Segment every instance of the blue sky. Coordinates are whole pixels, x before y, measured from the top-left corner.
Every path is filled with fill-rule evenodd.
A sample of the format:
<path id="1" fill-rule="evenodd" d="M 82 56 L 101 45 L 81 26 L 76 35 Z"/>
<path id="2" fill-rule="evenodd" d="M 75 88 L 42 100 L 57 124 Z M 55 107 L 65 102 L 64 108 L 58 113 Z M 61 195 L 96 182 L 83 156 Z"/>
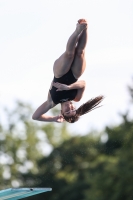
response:
<path id="1" fill-rule="evenodd" d="M 89 25 L 89 39 L 86 50 L 87 69 L 81 78 L 86 80 L 87 86 L 84 97 L 77 106 L 91 98 L 101 94 L 105 95 L 104 106 L 82 117 L 80 121 L 69 126 L 76 132 L 84 132 L 93 128 L 97 129 L 101 129 L 106 125 L 119 123 L 120 119 L 118 112 L 123 112 L 128 108 L 129 100 L 129 96 L 127 90 L 127 85 L 131 83 L 131 77 L 133 77 L 133 11 L 133 0 L 77 0 L 18 0 L 0 0 L 0 25 L 1 29 L 0 34 L 0 96 L 1 111 L 4 106 L 11 108 L 15 99 L 19 99 L 26 102 L 29 102 L 36 108 L 46 100 L 48 91 L 53 75 L 52 67 L 55 60 L 64 52 L 67 40 L 75 28 L 78 18 L 87 18 Z M 131 110 L 131 115 L 133 115 L 133 111 Z"/>

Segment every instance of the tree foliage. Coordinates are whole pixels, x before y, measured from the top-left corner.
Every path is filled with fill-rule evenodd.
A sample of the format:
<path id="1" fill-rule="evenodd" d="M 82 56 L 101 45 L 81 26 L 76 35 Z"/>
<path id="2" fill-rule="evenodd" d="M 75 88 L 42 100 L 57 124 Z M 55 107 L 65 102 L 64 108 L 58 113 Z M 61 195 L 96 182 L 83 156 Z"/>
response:
<path id="1" fill-rule="evenodd" d="M 96 137 L 95 134 L 89 134 L 83 137 L 74 137 L 66 141 L 59 146 L 55 148 L 49 156 L 44 158 L 39 161 L 39 174 L 35 178 L 35 179 L 31 176 L 25 176 L 24 179 L 27 180 L 32 180 L 33 186 L 44 187 L 52 187 L 53 189 L 52 193 L 42 194 L 38 196 L 40 200 L 45 198 L 48 200 L 56 200 L 61 199 L 68 200 L 66 199 L 75 200 L 79 199 L 82 200 L 93 200 L 97 199 L 104 200 L 108 199 L 113 200 L 129 200 L 133 199 L 133 192 L 132 188 L 133 184 L 133 160 L 132 162 L 133 154 L 133 122 L 125 120 L 119 126 L 110 128 L 108 126 L 104 131 L 104 133 L 108 134 L 108 140 L 106 143 L 102 143 L 99 136 Z M 32 197 L 31 199 L 35 199 L 38 197 Z"/>
<path id="2" fill-rule="evenodd" d="M 16 134 L 19 129 L 15 128 L 18 123 L 10 122 L 6 131 L 1 124 L 0 130 L 5 136 L 2 141 L 2 145 L 1 152 L 9 155 L 14 159 L 14 163 L 8 163 L 2 166 L 3 171 L 5 166 L 10 167 L 11 172 L 14 179 L 20 180 L 21 186 L 28 187 L 52 187 L 52 192 L 42 194 L 24 199 L 31 200 L 37 199 L 41 200 L 45 199 L 50 200 L 57 200 L 61 199 L 66 200 L 98 200 L 96 199 L 103 200 L 132 200 L 133 198 L 133 142 L 133 120 L 129 119 L 128 112 L 122 115 L 122 121 L 119 125 L 110 127 L 110 126 L 105 127 L 102 133 L 100 132 L 91 132 L 83 136 L 78 136 L 72 137 L 67 128 L 66 123 L 62 124 L 46 123 L 39 126 L 34 122 L 28 121 L 26 117 L 23 117 L 23 122 L 26 138 L 20 138 L 19 134 Z M 49 155 L 42 155 L 40 151 L 36 148 L 36 144 L 40 142 L 37 136 L 39 131 L 42 131 L 46 139 L 44 145 L 47 143 L 53 148 Z M 22 164 L 27 160 L 34 162 L 34 167 L 24 173 L 18 170 L 17 166 Z M 23 161 L 18 157 L 17 152 L 20 147 L 25 149 L 26 155 Z M 22 109 L 21 113 L 17 111 L 18 116 L 22 117 L 21 114 L 26 112 Z M 132 99 L 132 88 L 130 85 L 130 95 Z M 102 140 L 102 136 L 106 136 L 106 140 Z M 4 178 L 4 184 L 6 184 L 7 180 Z M 11 181 L 8 179 L 8 186 Z M 2 178 L 2 170 L 0 175 Z"/>
<path id="3" fill-rule="evenodd" d="M 55 147 L 49 156 L 44 158 L 39 161 L 39 173 L 34 181 L 32 176 L 25 176 L 24 179 L 33 181 L 33 186 L 44 187 L 52 187 L 53 189 L 52 193 L 41 194 L 37 196 L 28 199 L 33 199 L 40 198 L 38 199 L 57 200 L 61 199 L 68 200 L 78 200 L 76 199 L 85 200 L 97 200 L 95 199 L 104 200 L 108 199 L 113 200 L 133 200 L 133 159 L 133 121 L 128 119 L 128 113 L 122 115 L 122 121 L 119 125 L 112 127 L 106 127 L 103 132 L 98 134 L 94 133 L 90 133 L 83 137 L 77 136 L 69 139 L 59 145 L 60 146 Z M 103 143 L 101 139 L 102 135 L 108 136 L 108 140 Z"/>
<path id="4" fill-rule="evenodd" d="M 1 137 L 0 144 L 0 181 L 1 179 L 0 189 L 7 188 L 14 186 L 24 186 L 25 182 L 22 179 L 23 175 L 28 173 L 35 174 L 39 173 L 39 169 L 38 164 L 39 159 L 46 156 L 47 152 L 45 153 L 46 145 L 52 148 L 59 145 L 65 140 L 70 137 L 67 131 L 66 123 L 60 126 L 53 123 L 46 123 L 41 125 L 37 122 L 30 120 L 33 112 L 33 108 L 28 104 L 17 101 L 14 108 L 9 111 L 6 107 L 4 111 L 6 117 L 5 119 L 6 123 L 4 125 L 1 121 L 0 126 L 0 139 Z M 57 112 L 55 109 L 53 112 Z M 30 185 L 32 183 L 29 183 L 29 187 Z"/>

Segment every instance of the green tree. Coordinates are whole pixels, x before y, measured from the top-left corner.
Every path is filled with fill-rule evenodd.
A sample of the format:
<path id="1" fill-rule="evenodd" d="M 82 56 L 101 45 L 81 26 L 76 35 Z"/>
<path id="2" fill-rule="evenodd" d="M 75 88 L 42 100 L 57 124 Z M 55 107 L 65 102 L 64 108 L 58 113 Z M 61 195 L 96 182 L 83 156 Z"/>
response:
<path id="1" fill-rule="evenodd" d="M 98 142 L 99 138 L 93 137 L 95 136 L 90 134 L 83 137 L 76 136 L 78 137 L 73 137 L 67 140 L 53 150 L 49 156 L 44 158 L 40 160 L 39 165 L 39 174 L 34 177 L 30 174 L 24 175 L 24 180 L 32 182 L 34 187 L 52 187 L 53 189 L 52 193 L 41 194 L 37 196 L 27 199 L 34 199 L 39 198 L 40 200 L 46 198 L 52 200 L 62 199 L 66 200 L 67 199 L 71 200 L 84 199 L 85 197 L 85 190 L 90 188 L 90 182 L 88 182 L 88 175 L 90 180 L 92 179 L 92 173 L 93 172 L 89 171 L 91 165 L 95 167 L 95 162 L 99 154 L 97 147 Z"/>
<path id="2" fill-rule="evenodd" d="M 1 164 L 0 169 L 1 167 L 0 174 L 0 181 L 1 179 L 0 189 L 11 187 L 12 185 L 16 186 L 21 185 L 23 185 L 22 180 L 21 178 L 22 174 L 28 173 L 30 172 L 35 173 L 38 171 L 37 160 L 39 160 L 42 156 L 42 152 L 40 152 L 36 145 L 40 143 L 40 139 L 37 136 L 37 132 L 38 132 L 40 128 L 32 121 L 28 119 L 31 118 L 32 109 L 30 105 L 17 101 L 14 109 L 10 111 L 6 109 L 5 108 L 6 123 L 4 126 L 1 121 L 0 130 L 0 135 L 1 139 L 0 144 L 0 162 Z"/>
<path id="3" fill-rule="evenodd" d="M 133 159 L 133 120 L 130 119 L 128 112 L 122 115 L 122 121 L 119 125 L 110 127 L 108 126 L 104 129 L 102 133 L 94 131 L 82 137 L 80 136 L 71 137 L 71 133 L 68 132 L 66 123 L 60 124 L 48 123 L 44 123 L 40 126 L 36 126 L 39 124 L 29 120 L 29 112 L 23 111 L 28 107 L 17 104 L 22 108 L 8 115 L 9 117 L 7 129 L 6 131 L 1 125 L 0 130 L 4 135 L 2 142 L 2 147 L 1 152 L 5 154 L 10 155 L 8 152 L 14 152 L 11 156 L 15 161 L 14 163 L 10 164 L 2 165 L 3 169 L 10 166 L 13 175 L 16 179 L 21 181 L 21 185 L 27 187 L 52 187 L 53 191 L 52 192 L 30 197 L 24 199 L 38 199 L 57 200 L 61 199 L 78 200 L 76 199 L 85 200 L 108 200 L 133 200 Z M 36 148 L 40 141 L 38 138 L 39 131 L 42 131 L 46 139 L 43 144 L 49 144 L 53 148 L 51 154 L 42 156 L 41 152 Z M 20 169 L 16 167 L 19 163 L 21 164 L 30 159 L 36 164 L 29 170 L 25 173 L 17 170 Z M 24 140 L 25 143 L 23 145 L 26 149 L 27 155 L 22 162 L 16 153 Z M 20 137 L 21 130 L 19 124 L 19 120 L 15 118 L 13 113 L 17 114 L 25 128 L 23 133 L 26 133 L 26 139 Z M 108 136 L 106 141 L 102 142 L 101 137 L 104 135 Z M 132 88 L 130 85 L 130 97 L 132 98 Z M 31 145 L 27 149 L 25 144 Z M 8 182 L 3 182 L 6 184 L 10 183 L 8 178 Z M 21 116 L 23 112 L 25 117 Z M 57 113 L 57 110 L 53 111 Z M 18 124 L 15 124 L 16 120 Z M 28 133 L 30 137 L 28 138 Z"/>
<path id="4" fill-rule="evenodd" d="M 34 199 L 39 198 L 40 200 L 45 198 L 48 200 L 68 199 L 73 200 L 81 199 L 79 200 L 93 200 L 97 199 L 104 200 L 108 199 L 113 200 L 131 200 L 133 197 L 133 192 L 132 188 L 133 184 L 133 159 L 132 161 L 133 153 L 133 122 L 126 119 L 128 118 L 123 117 L 123 122 L 119 126 L 110 128 L 106 127 L 104 133 L 108 134 L 108 140 L 106 143 L 102 143 L 100 139 L 100 134 L 96 138 L 95 134 L 89 134 L 83 137 L 74 137 L 67 140 L 59 146 L 53 149 L 52 153 L 47 157 L 44 158 L 39 161 L 39 174 L 35 176 L 29 175 L 29 174 L 23 177 L 24 179 L 33 182 L 33 186 L 40 187 L 52 187 L 53 189 L 52 193 L 41 194 L 30 199 Z"/>
<path id="5" fill-rule="evenodd" d="M 15 104 L 14 109 L 11 110 L 5 109 L 4 112 L 6 120 L 6 124 L 0 123 L 0 139 L 1 137 L 0 144 L 0 179 L 1 183 L 0 185 L 0 189 L 7 188 L 14 186 L 21 186 L 25 187 L 25 182 L 22 178 L 24 174 L 30 173 L 31 174 L 35 174 L 39 173 L 39 169 L 38 162 L 41 158 L 45 157 L 47 154 L 45 146 L 49 146 L 51 149 L 54 148 L 70 137 L 70 133 L 68 133 L 66 124 L 46 123 L 39 123 L 32 120 L 31 118 L 33 111 L 33 109 L 30 104 L 17 101 Z M 53 113 L 59 112 L 58 109 L 53 109 Z M 29 180 L 27 187 L 30 187 L 32 183 Z"/>
<path id="6" fill-rule="evenodd" d="M 127 121 L 124 116 L 123 121 L 119 126 L 110 128 L 108 126 L 105 130 L 108 135 L 108 141 L 103 145 L 101 149 L 100 156 L 98 157 L 97 164 L 95 168 L 95 172 L 93 175 L 93 179 L 91 183 L 91 187 L 90 190 L 86 191 L 86 200 L 88 196 L 92 200 L 98 199 L 101 200 L 109 199 L 112 200 L 131 200 L 133 197 L 133 192 L 132 188 L 133 184 L 133 170 L 132 172 L 133 163 L 132 159 L 133 153 L 133 122 L 129 121 L 128 121 Z"/>
<path id="7" fill-rule="evenodd" d="M 39 172 L 36 176 L 32 176 L 32 174 L 28 174 L 23 177 L 26 181 L 29 180 L 33 183 L 33 186 L 40 187 L 52 187 L 53 191 L 50 193 L 42 194 L 27 199 L 38 199 L 57 200 L 61 199 L 78 200 L 76 199 L 85 200 L 108 200 L 132 200 L 133 198 L 133 158 L 133 121 L 129 119 L 127 112 L 126 114 L 122 115 L 122 121 L 119 125 L 110 127 L 107 126 L 103 132 L 98 134 L 94 133 L 90 133 L 83 137 L 77 136 L 78 137 L 69 138 L 64 142 L 57 145 L 53 150 L 49 156 L 44 158 L 39 161 Z M 102 142 L 101 138 L 102 134 L 107 135 L 109 140 Z"/>
<path id="8" fill-rule="evenodd" d="M 108 140 L 105 144 L 104 143 L 100 149 L 101 154 L 99 158 L 100 160 L 100 158 L 103 153 L 106 155 L 106 159 L 102 160 L 97 165 L 93 180 L 90 191 L 86 191 L 86 200 L 88 196 L 92 200 L 98 199 L 101 200 L 107 199 L 114 200 L 132 200 L 133 198 L 133 189 L 132 191 L 133 185 L 133 151 L 133 121 L 129 117 L 129 112 L 124 113 L 126 114 L 121 115 L 122 117 L 122 123 L 117 126 L 113 127 L 106 127 L 104 132 L 108 135 Z M 130 86 L 129 89 L 130 95 L 132 100 L 133 100 L 132 91 L 133 91 L 133 87 Z M 99 169 L 98 171 L 99 166 L 103 166 Z"/>

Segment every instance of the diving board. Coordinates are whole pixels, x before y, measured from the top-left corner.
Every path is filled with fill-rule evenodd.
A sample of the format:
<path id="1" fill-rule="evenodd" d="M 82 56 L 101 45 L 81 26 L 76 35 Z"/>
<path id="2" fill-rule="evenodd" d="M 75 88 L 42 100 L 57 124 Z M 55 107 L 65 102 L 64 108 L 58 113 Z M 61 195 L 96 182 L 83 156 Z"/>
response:
<path id="1" fill-rule="evenodd" d="M 0 193 L 0 200 L 17 200 L 27 197 L 31 196 L 45 192 L 52 191 L 52 188 L 8 188 L 10 189 L 1 190 Z"/>

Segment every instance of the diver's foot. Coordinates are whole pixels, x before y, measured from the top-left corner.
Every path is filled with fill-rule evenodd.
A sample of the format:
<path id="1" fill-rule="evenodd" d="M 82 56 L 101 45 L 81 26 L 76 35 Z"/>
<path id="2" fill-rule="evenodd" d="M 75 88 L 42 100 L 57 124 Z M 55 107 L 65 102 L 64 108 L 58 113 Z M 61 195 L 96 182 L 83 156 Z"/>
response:
<path id="1" fill-rule="evenodd" d="M 79 19 L 78 22 L 80 24 L 88 24 L 86 19 Z"/>

